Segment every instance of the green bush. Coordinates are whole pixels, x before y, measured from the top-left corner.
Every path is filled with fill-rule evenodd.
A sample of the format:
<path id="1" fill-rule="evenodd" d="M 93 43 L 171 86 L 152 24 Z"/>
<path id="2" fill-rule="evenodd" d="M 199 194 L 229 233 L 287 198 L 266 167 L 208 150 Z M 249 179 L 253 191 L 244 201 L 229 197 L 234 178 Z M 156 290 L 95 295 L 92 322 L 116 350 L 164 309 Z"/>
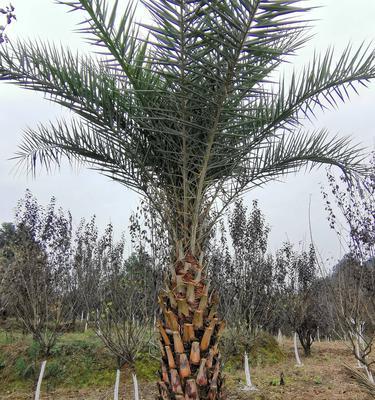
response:
<path id="1" fill-rule="evenodd" d="M 51 361 L 47 362 L 45 373 L 45 378 L 48 379 L 62 379 L 64 372 L 64 368 L 58 362 L 54 361 Z"/>
<path id="2" fill-rule="evenodd" d="M 37 360 L 39 357 L 41 351 L 41 347 L 39 343 L 33 340 L 27 351 L 28 356 L 33 360 Z"/>
<path id="3" fill-rule="evenodd" d="M 66 343 L 62 342 L 56 344 L 51 350 L 51 356 L 69 356 L 79 354 L 94 354 L 98 347 L 97 344 L 82 340 L 78 340 L 75 342 L 70 342 Z"/>
<path id="4" fill-rule="evenodd" d="M 283 360 L 285 357 L 276 340 L 273 336 L 267 333 L 263 332 L 255 338 L 250 348 L 249 355 L 249 360 L 252 365 L 275 364 Z"/>
<path id="5" fill-rule="evenodd" d="M 274 337 L 265 332 L 259 332 L 257 336 L 250 338 L 248 334 L 236 335 L 230 331 L 225 334 L 220 347 L 223 357 L 225 368 L 228 372 L 243 368 L 243 356 L 245 351 L 247 351 L 249 356 L 249 361 L 252 366 L 256 365 L 273 364 L 279 362 L 285 358 L 285 356 Z"/>
<path id="6" fill-rule="evenodd" d="M 35 377 L 35 369 L 33 363 L 29 363 L 24 357 L 18 357 L 15 362 L 14 366 L 16 375 L 20 378 L 26 379 Z"/>
<path id="7" fill-rule="evenodd" d="M 141 355 L 138 360 L 136 360 L 135 364 L 135 368 L 137 375 L 138 379 L 144 379 L 152 381 L 154 381 L 158 375 L 157 373 L 160 367 L 160 365 L 159 361 L 150 357 L 146 355 Z"/>
<path id="8" fill-rule="evenodd" d="M 0 344 L 4 344 L 5 345 L 9 344 L 14 343 L 17 339 L 14 333 L 10 331 L 6 330 L 2 331 L 0 331 Z"/>

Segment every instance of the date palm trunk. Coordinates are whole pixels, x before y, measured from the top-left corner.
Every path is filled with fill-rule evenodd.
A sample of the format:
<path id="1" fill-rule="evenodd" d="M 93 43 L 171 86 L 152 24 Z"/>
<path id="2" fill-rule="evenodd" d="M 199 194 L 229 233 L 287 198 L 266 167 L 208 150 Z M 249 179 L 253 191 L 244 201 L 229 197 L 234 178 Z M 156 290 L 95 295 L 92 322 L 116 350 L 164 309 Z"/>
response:
<path id="1" fill-rule="evenodd" d="M 160 312 L 161 317 L 157 324 L 160 337 L 160 345 L 162 356 L 158 400 L 209 400 L 224 399 L 223 386 L 223 379 L 221 373 L 221 358 L 218 348 L 219 340 L 226 324 L 217 317 L 218 297 L 216 293 L 209 290 L 208 283 L 202 266 L 198 259 L 187 252 L 176 261 L 169 279 L 159 297 Z"/>

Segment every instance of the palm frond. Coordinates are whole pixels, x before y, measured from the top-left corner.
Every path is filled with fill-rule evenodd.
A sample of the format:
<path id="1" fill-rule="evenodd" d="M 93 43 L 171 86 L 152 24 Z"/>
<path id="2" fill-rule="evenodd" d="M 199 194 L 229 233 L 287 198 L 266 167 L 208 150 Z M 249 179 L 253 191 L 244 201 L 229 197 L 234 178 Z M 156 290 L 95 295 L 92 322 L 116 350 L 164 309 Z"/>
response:
<path id="1" fill-rule="evenodd" d="M 109 71 L 94 60 L 87 57 L 84 58 L 73 54 L 68 50 L 58 49 L 52 45 L 18 41 L 2 49 L 0 56 L 0 80 L 13 82 L 23 88 L 44 93 L 48 99 L 71 109 L 87 120 L 99 121 L 104 124 L 110 126 L 121 123 L 121 114 L 129 109 L 129 100 L 132 96 L 125 86 Z"/>
<path id="2" fill-rule="evenodd" d="M 367 393 L 373 398 L 375 399 L 375 384 L 372 382 L 370 380 L 365 374 L 357 370 L 357 369 L 345 364 L 344 366 L 347 372 L 352 379 Z"/>
<path id="3" fill-rule="evenodd" d="M 94 169 L 132 188 L 138 188 L 144 184 L 155 184 L 150 180 L 151 176 L 144 167 L 144 161 L 139 157 L 139 163 L 134 162 L 140 154 L 140 143 L 137 135 L 132 136 L 131 130 L 126 137 L 123 130 L 119 131 L 115 128 L 111 129 L 74 119 L 70 121 L 62 120 L 46 125 L 39 125 L 38 129 L 28 129 L 25 133 L 24 141 L 15 157 L 19 161 L 20 165 L 25 164 L 28 171 L 34 175 L 38 166 L 42 166 L 48 171 L 54 165 L 60 166 L 62 159 L 65 158 L 70 162 L 78 161 L 86 164 L 89 168 Z M 134 141 L 129 140 L 133 137 Z"/>
<path id="4" fill-rule="evenodd" d="M 51 45 L 19 42 L 0 48 L 0 80 L 9 81 L 25 88 L 46 93 L 47 98 L 74 111 L 79 118 L 70 122 L 62 121 L 27 131 L 18 156 L 34 174 L 37 164 L 49 169 L 54 164 L 59 165 L 62 157 L 80 160 L 105 175 L 154 199 L 161 199 L 171 230 L 178 231 L 194 246 L 208 211 L 218 195 L 227 204 L 244 191 L 305 167 L 332 164 L 348 172 L 363 173 L 361 151 L 348 140 L 329 136 L 326 131 L 305 132 L 302 125 L 307 118 L 313 118 L 317 110 L 335 107 L 375 77 L 375 53 L 371 47 L 363 45 L 356 50 L 349 46 L 337 58 L 332 48 L 314 57 L 308 66 L 277 83 L 273 79 L 275 71 L 308 40 L 310 20 L 304 17 L 311 8 L 303 0 L 227 0 L 223 1 L 173 0 L 143 0 L 153 20 L 148 24 L 135 22 L 135 3 L 129 2 L 121 15 L 119 2 L 110 3 L 106 0 L 57 0 L 74 11 L 83 11 L 86 16 L 79 29 L 99 51 L 100 57 L 81 57 Z"/>
<path id="5" fill-rule="evenodd" d="M 277 120 L 288 122 L 292 127 L 297 123 L 300 116 L 311 118 L 310 117 L 315 115 L 315 108 L 318 107 L 321 111 L 330 108 L 336 108 L 339 101 L 344 102 L 349 99 L 351 92 L 357 93 L 357 86 L 366 86 L 370 80 L 375 79 L 375 51 L 368 45 L 363 44 L 357 49 L 353 49 L 352 46 L 348 46 L 336 61 L 334 57 L 334 48 L 329 49 L 322 55 L 314 55 L 313 59 L 300 75 L 293 73 L 289 87 L 282 81 L 275 106 L 274 113 Z"/>
<path id="6" fill-rule="evenodd" d="M 71 11 L 85 11 L 86 17 L 80 24 L 80 28 L 76 30 L 87 37 L 88 42 L 99 48 L 98 53 L 103 56 L 107 66 L 128 82 L 140 97 L 143 95 L 137 90 L 144 89 L 146 83 L 150 85 L 149 89 L 152 88 L 154 77 L 148 73 L 145 68 L 147 48 L 147 43 L 140 38 L 139 29 L 135 23 L 135 18 L 136 4 L 132 1 L 128 2 L 120 18 L 118 16 L 120 12 L 118 0 L 114 1 L 111 5 L 105 0 L 81 0 L 75 1 L 57 0 L 58 4 L 64 5 L 69 7 Z"/>
<path id="7" fill-rule="evenodd" d="M 280 176 L 295 172 L 310 164 L 310 169 L 316 167 L 323 165 L 333 165 L 344 171 L 360 174 L 366 170 L 362 162 L 366 157 L 363 150 L 357 145 L 353 145 L 352 141 L 348 138 L 336 137 L 332 138 L 326 130 L 322 129 L 323 130 L 310 132 L 302 131 L 297 132 L 292 135 L 285 133 L 277 140 L 268 140 L 260 144 L 253 153 L 249 153 L 248 157 L 244 158 L 244 163 L 240 166 L 246 168 L 240 179 L 244 179 L 246 186 L 253 183 L 258 184 L 262 184 L 270 180 L 274 180 Z"/>

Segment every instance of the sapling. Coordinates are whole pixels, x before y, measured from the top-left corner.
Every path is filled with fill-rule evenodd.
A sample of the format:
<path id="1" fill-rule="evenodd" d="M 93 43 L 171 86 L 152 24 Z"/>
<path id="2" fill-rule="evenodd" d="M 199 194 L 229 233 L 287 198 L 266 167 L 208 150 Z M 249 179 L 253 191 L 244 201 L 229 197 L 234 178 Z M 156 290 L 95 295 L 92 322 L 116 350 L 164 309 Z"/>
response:
<path id="1" fill-rule="evenodd" d="M 113 241 L 113 227 L 109 225 L 104 234 L 98 241 L 94 260 L 102 274 L 103 278 L 97 292 L 99 301 L 97 310 L 92 314 L 96 320 L 94 325 L 96 333 L 106 347 L 117 360 L 117 369 L 115 391 L 115 400 L 119 389 L 119 380 L 120 372 L 125 366 L 134 371 L 135 362 L 138 356 L 145 347 L 149 340 L 150 314 L 147 309 L 146 304 L 147 299 L 142 292 L 143 275 L 139 273 L 138 262 L 146 263 L 145 253 L 137 257 L 133 255 L 130 259 L 124 260 L 124 242 L 123 238 L 118 242 Z M 138 384 L 135 376 L 133 374 L 133 381 L 135 398 L 139 400 Z"/>
<path id="2" fill-rule="evenodd" d="M 350 373 L 362 387 L 373 387 L 373 370 L 375 363 L 374 354 L 372 350 L 375 342 L 375 335 L 371 328 L 366 334 L 363 321 L 367 321 L 370 325 L 374 327 L 375 305 L 375 282 L 374 275 L 375 271 L 373 261 L 375 257 L 375 152 L 373 152 L 369 162 L 366 175 L 352 179 L 345 174 L 338 180 L 332 174 L 328 176 L 333 197 L 345 224 L 342 226 L 331 205 L 331 200 L 327 193 L 323 192 L 329 217 L 330 226 L 335 230 L 337 234 L 348 241 L 349 252 L 337 266 L 334 281 L 332 302 L 335 306 L 340 327 L 344 335 L 349 335 L 347 344 L 351 349 L 354 356 L 357 360 L 358 368 L 363 368 L 366 375 L 359 373 Z M 362 379 L 367 375 L 367 381 Z M 343 232 L 348 233 L 343 237 Z"/>
<path id="3" fill-rule="evenodd" d="M 27 191 L 24 199 L 19 202 L 16 210 L 15 239 L 9 246 L 13 256 L 6 269 L 4 277 L 0 282 L 0 291 L 12 306 L 14 314 L 22 324 L 23 329 L 32 336 L 33 341 L 38 345 L 39 353 L 43 358 L 35 395 L 35 399 L 39 399 L 41 386 L 47 359 L 62 332 L 73 315 L 73 304 L 70 300 L 71 288 L 70 260 L 72 223 L 70 213 L 64 213 L 61 209 L 56 210 L 54 197 L 47 207 L 41 207 L 31 193 Z"/>
<path id="4" fill-rule="evenodd" d="M 294 250 L 292 243 L 286 242 L 277 254 L 278 263 L 282 264 L 288 272 L 288 281 L 285 290 L 285 301 L 283 302 L 284 314 L 293 330 L 298 336 L 306 357 L 311 356 L 311 347 L 315 339 L 317 327 L 320 322 L 320 318 L 322 311 L 315 293 L 319 288 L 316 264 L 316 253 L 313 245 L 310 245 L 308 250 L 301 249 L 300 251 Z"/>

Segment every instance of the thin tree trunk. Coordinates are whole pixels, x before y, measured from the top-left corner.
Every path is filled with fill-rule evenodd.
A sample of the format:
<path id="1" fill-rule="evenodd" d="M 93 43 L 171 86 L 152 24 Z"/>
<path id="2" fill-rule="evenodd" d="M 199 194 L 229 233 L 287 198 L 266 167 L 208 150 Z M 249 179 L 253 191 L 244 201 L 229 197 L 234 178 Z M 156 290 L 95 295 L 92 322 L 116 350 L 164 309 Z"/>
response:
<path id="1" fill-rule="evenodd" d="M 363 356 L 365 344 L 363 337 L 364 331 L 364 323 L 360 323 L 358 324 L 357 333 L 357 346 L 358 356 L 361 357 Z M 362 368 L 366 368 L 366 363 L 363 363 L 359 362 L 359 367 Z M 371 382 L 370 377 L 371 373 L 367 370 L 366 372 L 368 373 L 370 382 Z"/>
<path id="2" fill-rule="evenodd" d="M 35 395 L 35 400 L 39 400 L 40 398 L 41 387 L 44 374 L 47 361 L 45 360 L 44 360 L 41 365 L 41 367 L 38 379 Z"/>
<path id="3" fill-rule="evenodd" d="M 136 374 L 133 374 L 132 376 L 133 380 L 134 396 L 134 400 L 139 400 L 139 390 L 137 378 Z"/>
<path id="4" fill-rule="evenodd" d="M 116 377 L 114 391 L 114 400 L 118 400 L 119 398 L 119 394 L 120 376 L 120 369 L 117 369 L 116 372 Z"/>
<path id="5" fill-rule="evenodd" d="M 364 366 L 361 362 L 360 360 L 361 356 L 360 345 L 359 335 L 355 332 L 349 332 L 350 336 L 351 336 L 354 343 L 354 348 L 355 354 L 357 361 L 357 368 L 362 369 L 360 368 L 364 368 Z"/>
<path id="6" fill-rule="evenodd" d="M 295 331 L 294 336 L 294 347 L 296 362 L 296 366 L 300 367 L 301 366 L 303 365 L 300 359 L 298 351 L 297 342 L 297 334 Z"/>
<path id="7" fill-rule="evenodd" d="M 371 371 L 366 364 L 364 367 L 367 374 L 368 379 L 370 383 L 375 384 L 375 381 Z"/>
<path id="8" fill-rule="evenodd" d="M 85 325 L 84 332 L 87 332 L 88 326 L 89 317 L 89 313 L 87 312 L 86 316 L 86 320 Z"/>
<path id="9" fill-rule="evenodd" d="M 251 379 L 250 369 L 248 357 L 247 353 L 245 351 L 244 360 L 244 367 L 245 371 L 246 385 L 244 389 L 245 390 L 249 391 L 253 391 L 257 390 L 255 386 L 252 384 Z"/>
<path id="10" fill-rule="evenodd" d="M 159 295 L 159 303 L 161 311 L 161 318 L 157 324 L 160 335 L 160 343 L 162 358 L 160 375 L 161 379 L 158 383 L 159 393 L 158 400 L 217 400 L 224 399 L 221 371 L 221 358 L 218 349 L 219 339 L 226 325 L 217 316 L 218 298 L 217 294 L 209 291 L 202 265 L 195 257 L 188 253 L 182 256 L 180 251 L 180 256 L 173 268 L 172 275 L 163 292 Z"/>
<path id="11" fill-rule="evenodd" d="M 281 329 L 279 327 L 278 332 L 277 340 L 279 344 L 280 345 L 281 345 L 283 340 L 282 335 Z"/>

